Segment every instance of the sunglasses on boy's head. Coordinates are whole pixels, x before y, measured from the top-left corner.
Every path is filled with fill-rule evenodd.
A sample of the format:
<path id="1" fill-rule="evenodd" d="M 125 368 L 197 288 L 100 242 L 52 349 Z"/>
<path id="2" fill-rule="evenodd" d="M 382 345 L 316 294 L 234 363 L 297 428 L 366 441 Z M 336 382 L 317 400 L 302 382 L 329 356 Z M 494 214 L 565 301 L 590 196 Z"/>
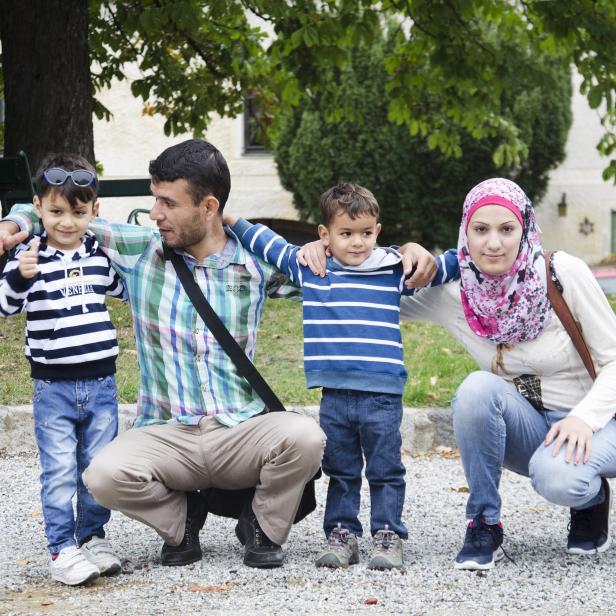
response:
<path id="1" fill-rule="evenodd" d="M 50 185 L 59 186 L 63 185 L 68 179 L 70 177 L 74 185 L 80 187 L 96 187 L 97 179 L 95 174 L 88 170 L 83 169 L 79 169 L 72 171 L 67 171 L 62 168 L 54 167 L 43 170 L 43 175 L 45 179 Z"/>

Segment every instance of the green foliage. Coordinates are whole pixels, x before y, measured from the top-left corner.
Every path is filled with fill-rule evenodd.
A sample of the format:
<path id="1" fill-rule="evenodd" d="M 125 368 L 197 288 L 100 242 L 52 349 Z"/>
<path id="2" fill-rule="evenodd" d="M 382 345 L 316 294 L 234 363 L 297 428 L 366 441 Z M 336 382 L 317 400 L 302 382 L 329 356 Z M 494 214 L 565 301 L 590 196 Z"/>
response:
<path id="1" fill-rule="evenodd" d="M 406 127 L 412 136 L 425 136 L 427 146 L 449 157 L 462 155 L 469 134 L 474 139 L 490 139 L 496 167 L 513 168 L 530 164 L 524 121 L 502 102 L 511 90 L 511 81 L 524 76 L 536 84 L 536 58 L 548 54 L 576 67 L 583 79 L 582 88 L 593 108 L 599 108 L 606 131 L 597 147 L 606 157 L 616 152 L 616 4 L 611 0 L 317 0 L 126 0 L 122 2 L 95 0 L 90 3 L 90 47 L 94 65 L 93 77 L 96 90 L 110 83 L 112 77 L 123 79 L 126 63 L 136 63 L 142 75 L 133 83 L 133 93 L 144 101 L 144 113 L 163 114 L 167 133 L 189 131 L 203 135 L 213 112 L 231 116 L 240 112 L 245 94 L 259 96 L 264 127 L 276 138 L 279 114 L 301 104 L 305 95 L 319 99 L 320 111 L 328 122 L 362 120 L 356 105 L 341 94 L 336 77 L 349 63 L 357 46 L 373 43 L 384 21 L 396 23 L 395 40 L 383 59 L 388 76 L 385 88 L 389 120 Z M 616 178 L 616 160 L 605 169 L 605 178 Z M 108 116 L 108 111 L 97 101 L 94 112 L 100 117 Z"/>
<path id="2" fill-rule="evenodd" d="M 263 76 L 264 32 L 249 24 L 243 2 L 227 0 L 202 2 L 195 0 L 136 0 L 121 2 L 99 0 L 90 4 L 91 35 L 90 40 L 91 56 L 95 63 L 93 78 L 96 90 L 109 85 L 113 78 L 123 80 L 126 63 L 135 63 L 141 75 L 131 83 L 132 94 L 143 99 L 145 114 L 162 114 L 166 119 L 164 128 L 166 135 L 190 131 L 201 136 L 207 127 L 212 111 L 224 116 L 233 116 L 241 111 L 244 93 L 251 91 Z M 99 101 L 94 110 L 98 117 L 109 117 L 109 111 Z"/>
<path id="3" fill-rule="evenodd" d="M 616 147 L 616 5 L 612 0 L 569 0 L 565 2 L 542 2 L 536 0 L 528 4 L 529 20 L 536 25 L 546 44 L 552 47 L 558 47 L 561 53 L 567 53 L 582 77 L 581 92 L 586 95 L 591 108 L 598 110 L 605 132 L 597 147 L 600 153 L 608 157 L 613 157 Z M 603 174 L 604 179 L 616 180 L 616 161 L 612 158 Z"/>
<path id="4" fill-rule="evenodd" d="M 569 70 L 562 60 L 539 56 L 534 59 L 532 70 L 520 71 L 518 57 L 512 50 L 499 50 L 499 72 L 508 74 L 507 87 L 500 95 L 500 114 L 515 128 L 519 139 L 525 144 L 524 155 L 514 166 L 496 137 L 480 136 L 464 130 L 459 133 L 455 152 L 443 153 L 434 139 L 434 134 L 418 122 L 409 128 L 389 121 L 392 101 L 386 93 L 391 80 L 384 66 L 396 42 L 396 31 L 387 41 L 382 38 L 357 47 L 349 64 L 343 69 L 329 75 L 331 82 L 335 82 L 339 95 L 354 111 L 354 119 L 328 120 L 327 110 L 320 96 L 304 97 L 302 109 L 284 115 L 275 145 L 275 156 L 283 185 L 294 194 L 296 205 L 304 218 L 317 222 L 319 194 L 338 181 L 355 181 L 371 189 L 381 205 L 383 228 L 381 242 L 392 243 L 412 239 L 430 247 L 447 247 L 456 243 L 462 201 L 467 191 L 477 182 L 490 176 L 504 176 L 520 181 L 531 198 L 537 199 L 544 193 L 547 182 L 547 171 L 564 159 L 564 148 L 571 119 L 570 107 L 571 93 Z M 420 73 L 425 67 L 415 67 Z"/>
<path id="5" fill-rule="evenodd" d="M 124 79 L 128 65 L 136 65 L 140 74 L 132 83 L 133 94 L 142 99 L 144 113 L 163 115 L 167 134 L 189 131 L 202 136 L 214 112 L 229 117 L 241 112 L 244 95 L 258 96 L 264 125 L 275 140 L 280 115 L 299 105 L 306 95 L 319 99 L 320 111 L 329 122 L 362 120 L 356 105 L 341 94 L 336 76 L 348 66 L 357 47 L 374 42 L 384 22 L 396 23 L 395 38 L 383 59 L 388 77 L 383 89 L 390 121 L 406 127 L 411 135 L 425 137 L 427 146 L 449 157 L 462 155 L 467 138 L 490 139 L 496 167 L 517 168 L 530 160 L 523 121 L 502 103 L 511 89 L 511 77 L 536 75 L 536 59 L 546 53 L 575 66 L 582 77 L 582 91 L 601 116 L 605 132 L 597 147 L 609 158 L 603 177 L 616 179 L 616 2 L 609 0 L 299 0 L 125 0 L 92 0 L 89 4 L 89 45 L 95 94 L 115 78 Z M 36 73 L 28 70 L 28 58 L 24 59 L 22 86 L 29 91 L 36 90 Z M 109 117 L 109 111 L 96 99 L 93 108 L 98 117 Z"/>

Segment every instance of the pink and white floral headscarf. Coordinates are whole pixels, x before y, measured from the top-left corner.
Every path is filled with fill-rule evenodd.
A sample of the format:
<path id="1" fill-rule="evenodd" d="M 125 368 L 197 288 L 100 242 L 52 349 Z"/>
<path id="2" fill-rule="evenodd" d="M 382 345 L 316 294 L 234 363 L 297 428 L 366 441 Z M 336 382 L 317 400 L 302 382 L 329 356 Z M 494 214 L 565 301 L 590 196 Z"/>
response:
<path id="1" fill-rule="evenodd" d="M 495 178 L 483 181 L 469 192 L 464 203 L 458 243 L 458 255 L 461 277 L 461 299 L 467 323 L 474 333 L 498 343 L 513 343 L 531 340 L 537 337 L 550 321 L 551 305 L 547 297 L 546 270 L 543 250 L 540 241 L 532 204 L 522 189 L 515 183 L 507 179 Z M 473 214 L 478 208 L 491 204 L 501 205 L 512 211 L 521 223 L 523 229 L 519 252 L 511 268 L 505 274 L 494 276 L 481 272 L 472 260 L 468 248 L 467 228 Z"/>

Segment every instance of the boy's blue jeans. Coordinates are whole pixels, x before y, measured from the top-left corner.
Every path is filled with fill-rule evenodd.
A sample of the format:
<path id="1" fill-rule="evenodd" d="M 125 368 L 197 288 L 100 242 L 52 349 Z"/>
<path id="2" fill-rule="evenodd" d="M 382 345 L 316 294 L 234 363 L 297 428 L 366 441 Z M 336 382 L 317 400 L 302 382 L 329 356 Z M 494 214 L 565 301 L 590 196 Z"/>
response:
<path id="1" fill-rule="evenodd" d="M 109 521 L 110 511 L 98 504 L 84 486 L 81 476 L 96 453 L 116 436 L 118 426 L 117 393 L 114 375 L 76 380 L 51 380 L 35 379 L 33 406 L 36 438 L 41 460 L 41 500 L 49 551 L 53 554 L 68 546 L 79 545 L 92 536 L 104 537 L 104 524 Z M 77 493 L 76 516 L 73 510 L 72 497 Z"/>
<path id="2" fill-rule="evenodd" d="M 401 460 L 401 441 L 400 428 L 402 416 L 402 403 L 400 395 L 323 388 L 320 410 L 320 424 L 327 437 L 326 446 L 322 466 L 323 470 L 330 478 L 324 520 L 324 530 L 327 536 L 339 524 L 357 536 L 362 536 L 362 526 L 358 518 L 364 455 L 366 462 L 365 474 L 369 483 L 371 499 L 371 535 L 387 526 L 405 540 L 409 533 L 401 520 L 405 494 L 405 469 Z"/>
<path id="3" fill-rule="evenodd" d="M 501 514 L 501 501 L 499 487 L 503 467 L 530 478 L 535 491 L 552 503 L 573 508 L 584 509 L 604 501 L 604 496 L 601 490 L 601 477 L 616 477 L 616 420 L 612 419 L 604 428 L 594 433 L 590 461 L 586 464 L 565 461 L 566 442 L 562 447 L 558 455 L 553 457 L 553 444 L 545 446 L 543 442 L 551 426 L 565 417 L 568 413 L 557 411 L 538 411 L 505 380 L 487 371 L 477 371 L 469 375 L 459 387 L 452 402 L 454 431 L 470 492 L 466 509 L 467 520 L 483 515 L 487 524 L 497 524 Z"/>

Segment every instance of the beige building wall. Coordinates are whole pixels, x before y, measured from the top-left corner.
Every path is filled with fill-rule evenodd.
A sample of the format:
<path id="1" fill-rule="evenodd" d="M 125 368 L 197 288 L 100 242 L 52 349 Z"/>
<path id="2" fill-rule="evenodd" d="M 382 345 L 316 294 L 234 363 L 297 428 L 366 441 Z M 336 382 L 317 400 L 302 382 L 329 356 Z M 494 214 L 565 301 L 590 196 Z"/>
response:
<path id="1" fill-rule="evenodd" d="M 601 157 L 595 148 L 603 132 L 598 112 L 589 108 L 586 98 L 579 93 L 580 77 L 574 74 L 574 94 L 572 102 L 573 122 L 569 135 L 566 150 L 566 160 L 551 173 L 547 192 L 543 200 L 536 208 L 537 219 L 542 230 L 542 242 L 548 250 L 562 249 L 583 259 L 591 265 L 610 254 L 612 243 L 612 211 L 616 210 L 616 188 L 612 182 L 602 180 L 602 171 L 607 165 L 607 159 Z M 564 193 L 567 206 L 567 216 L 559 216 L 558 205 Z"/>
<path id="2" fill-rule="evenodd" d="M 113 119 L 109 122 L 94 119 L 95 156 L 104 168 L 103 179 L 148 177 L 148 162 L 169 146 L 189 138 L 189 134 L 172 137 L 165 136 L 163 128 L 164 120 L 160 117 L 143 116 L 141 101 L 131 94 L 129 80 L 115 82 L 111 88 L 99 94 L 100 101 L 113 113 Z M 221 150 L 229 165 L 232 179 L 232 188 L 227 208 L 234 213 L 246 217 L 271 217 L 296 220 L 298 216 L 292 204 L 292 196 L 282 188 L 272 156 L 267 153 L 244 153 L 243 134 L 243 117 L 232 119 L 214 119 L 205 137 Z M 149 208 L 153 204 L 150 197 L 106 198 L 101 200 L 101 216 L 117 222 L 124 222 L 132 209 L 139 207 Z M 135 79 L 136 73 L 129 73 L 128 77 Z M 141 216 L 140 221 L 147 219 Z"/>

